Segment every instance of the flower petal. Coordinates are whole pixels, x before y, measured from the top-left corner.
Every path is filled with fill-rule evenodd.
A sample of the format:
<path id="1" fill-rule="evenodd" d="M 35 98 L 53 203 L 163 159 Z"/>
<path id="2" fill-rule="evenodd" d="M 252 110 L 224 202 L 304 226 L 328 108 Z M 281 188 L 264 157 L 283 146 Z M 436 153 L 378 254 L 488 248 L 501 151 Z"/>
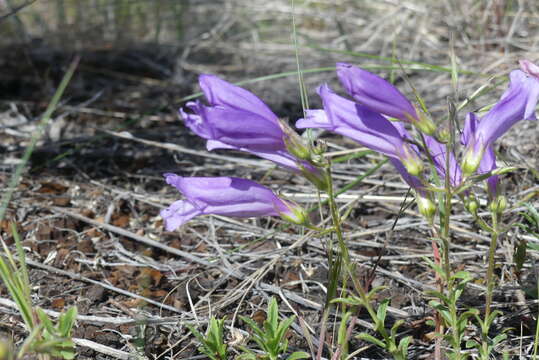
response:
<path id="1" fill-rule="evenodd" d="M 337 63 L 337 73 L 342 85 L 346 90 L 355 100 L 376 112 L 396 118 L 406 122 L 410 122 L 410 118 L 419 119 L 413 106 L 407 98 L 394 86 L 382 78 L 374 74 L 362 69 L 346 63 Z"/>
<path id="2" fill-rule="evenodd" d="M 175 202 L 165 209 L 160 212 L 161 217 L 165 220 L 165 226 L 167 231 L 173 231 L 182 225 L 198 215 L 202 214 L 202 211 L 191 203 L 184 200 L 180 200 Z"/>
<path id="3" fill-rule="evenodd" d="M 325 111 L 321 109 L 317 109 L 315 110 L 305 110 L 306 118 L 299 119 L 295 124 L 296 128 L 300 129 L 311 128 L 318 128 L 322 129 L 333 130 L 334 127 L 328 118 Z"/>
<path id="4" fill-rule="evenodd" d="M 355 103 L 336 94 L 326 85 L 322 85 L 317 91 L 322 99 L 325 111 L 329 120 L 333 127 L 333 131 L 339 134 L 346 136 L 367 147 L 374 150 L 393 157 L 400 157 L 404 143 L 402 138 L 397 129 L 386 118 L 364 106 Z"/>
<path id="5" fill-rule="evenodd" d="M 400 160 L 390 157 L 389 160 L 399 173 L 403 179 L 410 187 L 424 195 L 425 193 L 424 186 L 419 178 L 410 174 L 406 169 L 404 165 Z"/>
<path id="6" fill-rule="evenodd" d="M 428 147 L 428 150 L 434 162 L 434 164 L 438 173 L 441 178 L 445 179 L 446 175 L 447 150 L 445 145 L 440 143 L 431 136 L 425 136 L 425 140 Z M 461 184 L 462 178 L 462 172 L 459 166 L 453 153 L 451 153 L 449 159 L 449 174 L 450 182 L 452 186 L 457 186 Z"/>
<path id="7" fill-rule="evenodd" d="M 520 120 L 527 119 L 535 119 L 535 108 L 539 99 L 539 79 L 527 75 L 518 69 L 510 73 L 510 83 L 509 88 L 503 95 L 496 105 L 482 118 L 477 127 L 476 137 L 481 138 L 486 146 L 491 144 L 505 133 L 512 126 Z"/>
<path id="8" fill-rule="evenodd" d="M 210 105 L 215 106 L 222 106 L 228 108 L 260 115 L 261 116 L 276 123 L 278 118 L 268 107 L 265 103 L 252 93 L 247 90 L 221 79 L 215 75 L 205 74 L 199 75 L 199 84 L 207 99 Z"/>
<path id="9" fill-rule="evenodd" d="M 269 189 L 250 180 L 230 177 L 181 177 L 171 173 L 165 174 L 166 182 L 175 187 L 187 198 L 174 203 L 168 208 L 160 212 L 166 222 L 167 229 L 173 230 L 187 221 L 196 216 L 204 214 L 212 214 L 239 217 L 280 216 L 291 222 L 304 223 L 306 219 L 303 209 L 292 203 L 279 198 Z"/>

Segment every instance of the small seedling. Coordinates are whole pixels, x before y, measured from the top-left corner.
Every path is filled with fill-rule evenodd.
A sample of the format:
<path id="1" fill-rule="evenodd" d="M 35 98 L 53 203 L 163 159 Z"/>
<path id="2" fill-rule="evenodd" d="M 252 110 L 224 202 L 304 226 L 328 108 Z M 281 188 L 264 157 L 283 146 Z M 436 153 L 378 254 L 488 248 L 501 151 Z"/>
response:
<path id="1" fill-rule="evenodd" d="M 24 251 L 16 227 L 12 223 L 12 232 L 15 242 L 18 258 L 15 258 L 5 243 L 0 239 L 4 251 L 0 255 L 0 277 L 16 304 L 26 326 L 30 333 L 19 350 L 15 359 L 21 359 L 29 352 L 39 354 L 41 359 L 48 359 L 52 356 L 69 360 L 75 358 L 75 345 L 71 339 L 71 332 L 76 319 L 77 311 L 74 306 L 60 316 L 55 326 L 43 310 L 37 307 L 33 307 L 30 293 L 31 289 Z M 7 351 L 6 359 L 12 359 L 13 355 Z"/>
<path id="2" fill-rule="evenodd" d="M 197 338 L 201 345 L 198 349 L 198 351 L 206 355 L 212 360 L 227 360 L 227 345 L 224 341 L 224 319 L 218 320 L 212 317 L 210 320 L 206 335 L 203 335 L 191 325 L 187 325 L 192 334 Z"/>
<path id="3" fill-rule="evenodd" d="M 241 355 L 241 359 L 250 360 L 264 359 L 271 360 L 275 360 L 279 359 L 281 355 L 286 353 L 288 348 L 288 341 L 286 335 L 288 329 L 295 319 L 295 315 L 289 318 L 279 322 L 278 306 L 275 298 L 272 298 L 269 303 L 267 314 L 267 318 L 264 322 L 261 329 L 256 322 L 251 319 L 244 316 L 239 316 L 250 328 L 253 332 L 251 340 L 255 341 L 259 348 L 265 354 L 260 356 L 249 350 L 244 348 L 245 353 Z M 309 357 L 309 354 L 302 352 L 295 352 L 286 358 L 287 360 L 304 359 Z"/>

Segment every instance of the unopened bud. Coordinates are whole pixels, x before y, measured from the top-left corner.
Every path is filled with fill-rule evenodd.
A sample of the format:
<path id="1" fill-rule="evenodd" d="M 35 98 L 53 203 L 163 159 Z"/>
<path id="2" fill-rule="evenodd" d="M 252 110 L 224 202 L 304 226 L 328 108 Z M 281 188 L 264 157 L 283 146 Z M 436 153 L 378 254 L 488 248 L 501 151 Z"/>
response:
<path id="1" fill-rule="evenodd" d="M 502 214 L 507 207 L 507 200 L 505 196 L 501 195 L 493 199 L 490 204 L 490 209 L 492 213 L 501 214 Z"/>
<path id="2" fill-rule="evenodd" d="M 417 202 L 419 212 L 430 222 L 431 222 L 436 212 L 436 206 L 433 202 L 433 201 L 426 197 L 420 196 L 422 195 L 417 195 L 416 198 L 416 204 Z"/>
<path id="3" fill-rule="evenodd" d="M 441 127 L 436 131 L 435 138 L 437 141 L 443 144 L 445 144 L 449 143 L 451 139 L 451 135 L 449 129 L 446 127 Z"/>
<path id="4" fill-rule="evenodd" d="M 469 212 L 475 216 L 477 213 L 479 207 L 479 203 L 478 202 L 474 196 L 469 196 L 466 200 L 465 204 L 466 208 Z"/>

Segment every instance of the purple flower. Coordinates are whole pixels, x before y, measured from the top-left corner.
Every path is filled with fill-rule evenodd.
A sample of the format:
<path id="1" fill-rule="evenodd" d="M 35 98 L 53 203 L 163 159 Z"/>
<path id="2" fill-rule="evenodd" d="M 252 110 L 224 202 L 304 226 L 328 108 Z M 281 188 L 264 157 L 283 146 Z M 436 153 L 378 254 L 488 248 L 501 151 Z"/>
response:
<path id="1" fill-rule="evenodd" d="M 342 85 L 349 94 L 358 102 L 379 113 L 393 117 L 403 121 L 409 122 L 411 118 L 418 119 L 417 113 L 413 106 L 403 94 L 394 86 L 379 76 L 362 69 L 346 63 L 337 63 L 337 74 Z"/>
<path id="2" fill-rule="evenodd" d="M 306 118 L 296 121 L 296 128 L 319 128 L 331 131 L 346 136 L 371 149 L 402 161 L 408 171 L 414 175 L 418 175 L 422 169 L 422 164 L 414 148 L 408 144 L 397 128 L 383 116 L 371 110 L 367 107 L 346 99 L 336 94 L 326 85 L 318 87 L 318 93 L 322 99 L 324 110 L 307 110 Z"/>
<path id="3" fill-rule="evenodd" d="M 382 78 L 374 74 L 355 66 L 345 63 L 337 63 L 337 74 L 342 85 L 345 89 L 356 101 L 374 111 L 412 124 L 428 135 L 433 135 L 436 130 L 436 126 L 426 115 L 417 112 L 411 102 L 394 86 Z"/>
<path id="4" fill-rule="evenodd" d="M 252 181 L 244 179 L 229 177 L 183 177 L 173 174 L 165 174 L 166 182 L 175 187 L 184 195 L 185 199 L 174 202 L 168 208 L 161 211 L 160 215 L 164 218 L 167 231 L 172 231 L 197 216 L 202 215 L 212 214 L 243 218 L 265 216 L 280 216 L 286 220 L 298 224 L 305 224 L 307 217 L 303 209 L 294 203 L 282 199 L 275 195 L 271 190 Z"/>
<path id="5" fill-rule="evenodd" d="M 420 179 L 416 176 L 411 175 L 406 169 L 406 168 L 400 160 L 390 157 L 389 160 L 391 163 L 399 173 L 405 182 L 413 189 L 424 196 L 426 196 L 425 188 L 423 184 Z"/>
<path id="6" fill-rule="evenodd" d="M 440 143 L 434 138 L 430 136 L 425 136 L 425 140 L 430 156 L 431 156 L 438 174 L 442 179 L 445 179 L 446 173 L 447 150 L 445 145 Z M 449 174 L 450 184 L 455 187 L 461 184 L 462 180 L 462 172 L 460 167 L 457 162 L 453 153 L 451 153 L 449 157 Z"/>
<path id="7" fill-rule="evenodd" d="M 510 75 L 510 82 L 509 87 L 502 96 L 498 102 L 479 122 L 474 131 L 472 136 L 467 136 L 465 141 L 466 149 L 463 161 L 462 169 L 467 176 L 475 172 L 478 168 L 482 157 L 486 150 L 493 142 L 504 134 L 512 126 L 520 120 L 535 119 L 535 108 L 539 99 L 539 78 L 536 77 L 533 72 L 530 75 L 520 70 L 513 70 Z M 526 70 L 533 71 L 532 64 L 528 64 Z"/>
<path id="8" fill-rule="evenodd" d="M 478 120 L 475 114 L 471 112 L 467 114 L 461 139 L 461 142 L 465 145 L 472 142 L 476 133 L 478 125 Z M 477 170 L 479 174 L 487 173 L 497 168 L 495 155 L 492 144 L 485 149 Z M 487 180 L 487 186 L 488 192 L 493 198 L 498 194 L 498 187 L 499 177 L 495 175 L 489 177 Z"/>
<path id="9" fill-rule="evenodd" d="M 528 75 L 533 76 L 539 79 L 539 66 L 536 65 L 529 61 L 524 59 L 519 61 L 519 64 L 521 68 L 521 70 L 528 74 Z"/>
<path id="10" fill-rule="evenodd" d="M 185 123 L 194 133 L 207 140 L 206 146 L 209 151 L 216 149 L 232 149 L 247 152 L 271 161 L 296 173 L 301 173 L 319 187 L 325 181 L 322 172 L 306 161 L 299 159 L 298 155 L 306 156 L 308 149 L 302 145 L 298 135 L 292 131 L 255 95 L 244 89 L 229 83 L 213 75 L 200 75 L 199 82 L 202 90 L 210 106 L 204 105 L 198 101 L 186 103 L 186 107 L 193 112 L 188 113 L 184 109 L 180 109 L 180 113 Z"/>
<path id="11" fill-rule="evenodd" d="M 180 112 L 187 126 L 198 135 L 212 141 L 213 148 L 218 148 L 220 143 L 237 148 L 242 148 L 254 151 L 271 152 L 285 149 L 285 145 L 283 140 L 284 134 L 277 116 L 256 96 L 244 89 L 229 83 L 212 75 L 200 75 L 199 80 L 200 86 L 210 106 L 205 106 L 198 102 L 190 102 L 185 105 L 195 113 L 190 115 L 181 109 Z"/>

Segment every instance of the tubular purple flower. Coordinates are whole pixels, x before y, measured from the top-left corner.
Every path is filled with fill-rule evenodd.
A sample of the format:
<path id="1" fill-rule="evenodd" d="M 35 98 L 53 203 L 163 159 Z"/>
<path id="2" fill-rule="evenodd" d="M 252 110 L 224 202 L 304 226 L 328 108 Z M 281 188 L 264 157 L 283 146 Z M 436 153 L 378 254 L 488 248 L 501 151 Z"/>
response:
<path id="1" fill-rule="evenodd" d="M 406 168 L 400 160 L 390 157 L 389 160 L 391 163 L 399 173 L 405 182 L 413 189 L 424 197 L 426 197 L 425 187 L 424 186 L 420 179 L 416 176 L 411 175 L 406 169 Z"/>
<path id="2" fill-rule="evenodd" d="M 485 151 L 478 170 L 479 173 L 487 173 L 496 169 L 497 168 L 495 154 L 492 146 L 489 146 Z M 498 192 L 499 176 L 497 175 L 493 175 L 488 178 L 486 182 L 487 182 L 487 191 L 491 198 L 496 198 L 500 192 Z"/>
<path id="3" fill-rule="evenodd" d="M 275 195 L 270 189 L 249 180 L 231 177 L 182 177 L 170 173 L 164 175 L 167 183 L 175 187 L 185 196 L 184 200 L 176 201 L 167 208 L 161 211 L 160 215 L 164 218 L 167 231 L 173 231 L 196 216 L 212 214 L 244 218 L 266 216 L 280 216 L 287 221 L 297 224 L 306 224 L 307 216 L 304 210 L 296 204 L 282 199 Z"/>
<path id="4" fill-rule="evenodd" d="M 534 73 L 528 74 L 520 70 L 513 70 L 510 75 L 510 82 L 509 87 L 502 96 L 498 102 L 479 122 L 475 130 L 474 135 L 467 139 L 462 168 L 466 176 L 470 175 L 477 170 L 484 153 L 488 147 L 518 121 L 536 119 L 535 114 L 535 108 L 539 99 L 539 78 L 534 75 Z M 532 71 L 533 69 L 529 63 L 526 71 Z"/>
<path id="5" fill-rule="evenodd" d="M 301 159 L 308 156 L 308 149 L 302 145 L 299 137 L 291 132 L 287 125 L 281 122 L 275 114 L 257 97 L 245 89 L 229 83 L 213 75 L 200 75 L 199 80 L 200 86 L 210 106 L 205 106 L 198 101 L 188 102 L 185 106 L 192 111 L 188 112 L 181 108 L 179 112 L 185 123 L 194 133 L 207 140 L 206 146 L 209 151 L 216 149 L 232 149 L 247 152 L 276 163 L 295 173 L 302 174 L 317 186 L 323 188 L 325 178 L 321 171 L 306 161 Z M 302 154 L 302 158 L 296 157 Z"/>
<path id="6" fill-rule="evenodd" d="M 198 135 L 209 140 L 213 140 L 239 148 L 243 148 L 253 151 L 259 151 L 263 152 L 285 150 L 284 135 L 278 118 L 258 97 L 246 90 L 227 82 L 212 75 L 200 75 L 199 80 L 200 86 L 210 106 L 205 106 L 198 102 L 190 102 L 185 105 L 195 113 L 190 115 L 181 109 L 180 112 L 187 126 Z"/>
<path id="7" fill-rule="evenodd" d="M 358 102 L 366 106 L 376 112 L 390 116 L 409 123 L 411 119 L 419 119 L 415 109 L 406 97 L 394 86 L 379 76 L 355 66 L 345 63 L 337 63 L 337 74 L 342 85 L 349 94 Z"/>
<path id="8" fill-rule="evenodd" d="M 475 114 L 471 112 L 467 114 L 461 139 L 462 144 L 466 145 L 474 141 L 478 125 L 478 120 Z M 497 168 L 495 154 L 492 145 L 488 145 L 484 151 L 477 170 L 479 174 L 487 173 Z M 489 177 L 487 180 L 487 188 L 488 192 L 491 197 L 496 197 L 498 193 L 498 187 L 499 177 L 495 175 Z"/>
<path id="9" fill-rule="evenodd" d="M 346 90 L 356 101 L 374 111 L 403 121 L 411 123 L 424 133 L 430 135 L 434 135 L 436 130 L 436 126 L 428 116 L 421 112 L 418 113 L 410 101 L 394 86 L 379 76 L 362 69 L 346 63 L 337 63 L 337 74 L 342 85 Z"/>
<path id="10" fill-rule="evenodd" d="M 422 169 L 422 164 L 415 150 L 407 143 L 394 125 L 382 115 L 371 110 L 367 107 L 346 99 L 335 94 L 327 85 L 323 85 L 318 88 L 318 93 L 322 99 L 324 110 L 307 110 L 307 117 L 296 122 L 296 128 L 321 128 L 346 136 L 371 149 L 397 159 L 401 160 L 411 174 L 418 175 Z"/>
<path id="11" fill-rule="evenodd" d="M 438 142 L 437 140 L 430 136 L 425 136 L 425 141 L 429 152 L 434 162 L 435 167 L 439 176 L 444 180 L 446 176 L 446 163 L 447 159 L 446 157 L 447 153 L 445 145 Z M 462 180 L 462 172 L 460 167 L 457 162 L 453 153 L 451 153 L 449 157 L 449 174 L 450 184 L 455 187 L 461 184 Z"/>

